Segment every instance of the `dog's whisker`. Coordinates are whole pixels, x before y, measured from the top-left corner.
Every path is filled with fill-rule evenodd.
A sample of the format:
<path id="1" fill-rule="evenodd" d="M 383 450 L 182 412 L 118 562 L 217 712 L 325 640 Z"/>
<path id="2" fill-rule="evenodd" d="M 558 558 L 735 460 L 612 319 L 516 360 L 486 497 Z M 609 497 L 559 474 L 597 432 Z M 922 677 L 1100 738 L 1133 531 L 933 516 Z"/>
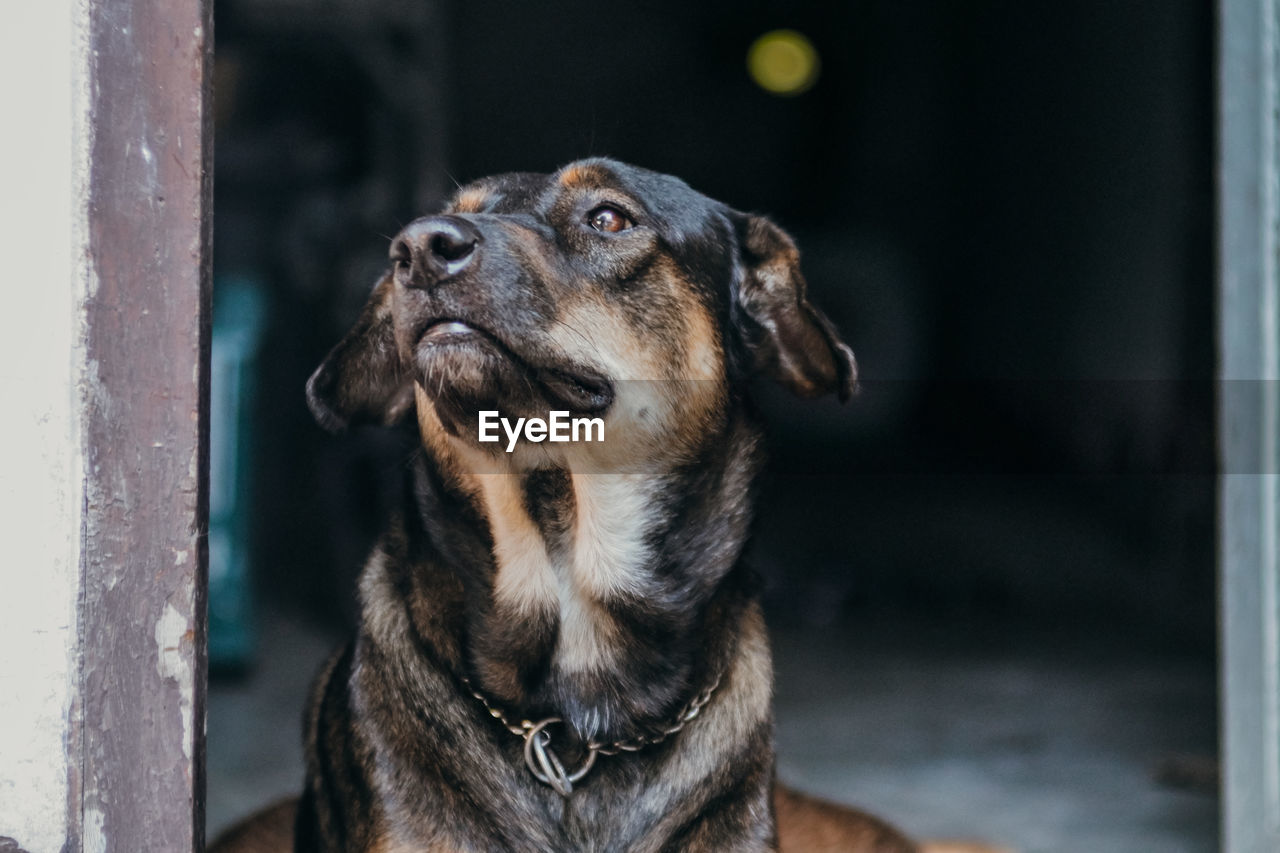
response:
<path id="1" fill-rule="evenodd" d="M 589 347 L 595 347 L 597 342 L 579 329 L 571 322 L 566 320 L 562 320 L 561 325 L 568 330 L 578 336 L 581 341 Z"/>

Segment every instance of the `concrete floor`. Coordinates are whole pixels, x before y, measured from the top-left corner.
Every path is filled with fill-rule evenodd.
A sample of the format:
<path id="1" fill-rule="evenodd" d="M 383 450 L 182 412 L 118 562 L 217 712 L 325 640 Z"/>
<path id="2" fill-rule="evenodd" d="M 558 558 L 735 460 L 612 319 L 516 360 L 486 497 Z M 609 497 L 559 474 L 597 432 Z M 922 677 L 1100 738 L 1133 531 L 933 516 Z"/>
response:
<path id="1" fill-rule="evenodd" d="M 898 621 L 870 627 L 775 627 L 779 776 L 798 788 L 861 806 L 890 819 L 919 837 L 962 837 L 1000 842 L 1020 851 L 1089 851 L 1093 853 L 1204 853 L 1217 849 L 1217 801 L 1210 787 L 1176 789 L 1157 782 L 1157 767 L 1173 758 L 1212 758 L 1216 737 L 1213 661 L 1108 639 L 1106 631 L 1075 629 L 1072 636 L 1024 628 L 1007 634 L 998 628 L 916 627 Z M 309 679 L 338 637 L 277 614 L 264 621 L 261 648 L 272 650 L 249 679 L 212 681 L 209 696 L 208 824 L 211 834 L 271 799 L 297 792 L 301 784 L 300 716 Z"/>
<path id="2" fill-rule="evenodd" d="M 798 786 L 888 817 L 918 837 L 964 837 L 1000 842 L 1021 851 L 1090 851 L 1094 853 L 1200 853 L 1217 850 L 1217 800 L 1212 790 L 1174 790 L 1156 782 L 1156 769 L 1171 759 L 1212 757 L 1217 736 L 1212 662 L 1173 658 L 1133 649 L 1121 652 L 1097 638 L 1070 641 L 1019 630 L 1016 640 L 1000 644 L 998 632 L 979 642 L 960 630 L 940 629 L 905 641 L 873 632 L 819 636 L 807 631 L 776 631 L 779 775 Z"/>

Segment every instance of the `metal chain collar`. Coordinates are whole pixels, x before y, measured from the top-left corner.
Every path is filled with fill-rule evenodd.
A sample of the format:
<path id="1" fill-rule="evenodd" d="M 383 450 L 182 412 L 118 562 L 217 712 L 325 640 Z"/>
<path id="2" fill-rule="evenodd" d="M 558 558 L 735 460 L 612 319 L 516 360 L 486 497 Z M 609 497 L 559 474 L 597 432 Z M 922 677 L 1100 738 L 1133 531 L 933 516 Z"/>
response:
<path id="1" fill-rule="evenodd" d="M 524 757 L 531 774 L 541 782 L 550 786 L 566 798 L 573 792 L 573 784 L 581 780 L 593 768 L 598 755 L 613 756 L 623 752 L 632 753 L 662 742 L 679 732 L 697 718 L 721 683 L 722 676 L 718 676 L 708 687 L 689 701 L 668 725 L 653 730 L 651 734 L 643 734 L 606 743 L 591 740 L 586 745 L 587 755 L 579 767 L 571 772 L 566 769 L 551 747 L 551 737 L 547 729 L 553 725 L 564 721 L 558 717 L 549 717 L 536 723 L 526 719 L 516 723 L 511 722 L 501 710 L 495 707 L 464 677 L 461 681 L 486 710 L 510 732 L 525 739 Z"/>

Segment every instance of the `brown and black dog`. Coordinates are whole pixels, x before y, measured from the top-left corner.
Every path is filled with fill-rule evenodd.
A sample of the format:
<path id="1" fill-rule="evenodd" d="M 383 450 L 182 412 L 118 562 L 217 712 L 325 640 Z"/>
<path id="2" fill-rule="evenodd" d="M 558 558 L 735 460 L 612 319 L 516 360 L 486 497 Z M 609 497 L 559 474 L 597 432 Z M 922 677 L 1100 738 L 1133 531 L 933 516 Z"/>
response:
<path id="1" fill-rule="evenodd" d="M 215 850 L 378 851 L 914 851 L 922 848 L 875 819 L 775 787 L 771 657 L 752 573 L 742 562 L 761 441 L 745 395 L 748 379 L 765 374 L 803 397 L 852 394 L 857 376 L 853 354 L 807 297 L 795 244 L 777 225 L 710 200 L 673 177 L 599 158 L 573 164 L 553 174 L 509 174 L 463 187 L 442 215 L 417 219 L 391 241 L 390 264 L 358 321 L 307 385 L 312 410 L 324 427 L 415 419 L 422 447 L 408 473 L 403 502 L 363 571 L 359 635 L 327 664 L 316 684 L 306 719 L 307 779 L 301 801 L 278 806 L 223 837 Z M 509 430 L 555 411 L 600 422 L 599 434 L 559 442 L 545 429 Z M 508 420 L 495 441 L 481 441 L 483 411 Z"/>

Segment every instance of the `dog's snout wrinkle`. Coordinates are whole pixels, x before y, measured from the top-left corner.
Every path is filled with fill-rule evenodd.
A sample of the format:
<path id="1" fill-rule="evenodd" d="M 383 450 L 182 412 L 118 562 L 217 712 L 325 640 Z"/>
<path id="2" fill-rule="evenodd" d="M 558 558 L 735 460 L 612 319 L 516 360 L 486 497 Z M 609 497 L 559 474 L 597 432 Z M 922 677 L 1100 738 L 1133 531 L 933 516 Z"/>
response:
<path id="1" fill-rule="evenodd" d="M 404 229 L 392 244 L 391 259 L 396 264 L 410 264 L 410 274 L 403 280 L 406 285 L 412 287 L 430 287 L 458 275 L 474 261 L 482 236 L 478 228 L 468 220 L 458 216 L 434 216 L 416 220 Z"/>

